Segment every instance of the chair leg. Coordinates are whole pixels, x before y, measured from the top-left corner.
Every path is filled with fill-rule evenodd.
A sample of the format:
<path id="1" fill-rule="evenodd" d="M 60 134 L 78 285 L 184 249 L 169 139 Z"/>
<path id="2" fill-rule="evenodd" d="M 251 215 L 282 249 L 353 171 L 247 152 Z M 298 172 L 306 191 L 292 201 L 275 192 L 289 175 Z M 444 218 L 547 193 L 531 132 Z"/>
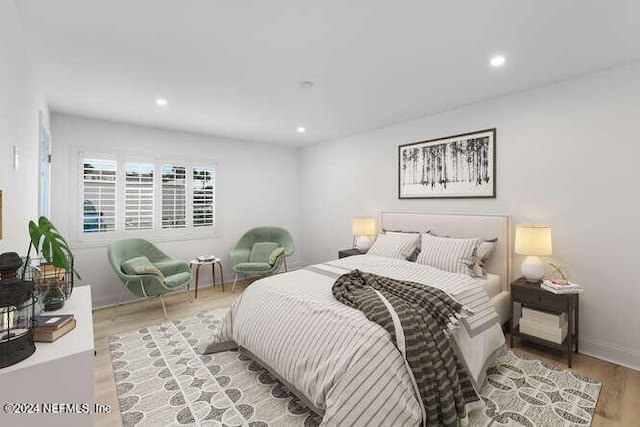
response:
<path id="1" fill-rule="evenodd" d="M 124 283 L 124 284 L 119 297 L 118 302 L 112 313 L 111 320 L 112 321 L 114 321 L 115 315 L 118 308 L 121 303 L 122 298 L 125 290 L 127 286 L 127 283 Z"/>
<path id="2" fill-rule="evenodd" d="M 194 299 L 189 290 L 186 285 L 184 288 L 183 288 L 185 292 L 186 292 L 189 297 L 190 301 L 190 303 L 193 303 L 194 301 Z"/>
<path id="3" fill-rule="evenodd" d="M 163 297 L 163 295 L 160 295 L 160 298 L 162 306 L 164 313 L 165 318 L 168 319 L 168 315 L 166 309 Z"/>
<path id="4" fill-rule="evenodd" d="M 286 273 L 288 271 L 286 259 L 286 256 L 283 257 L 284 269 Z"/>
<path id="5" fill-rule="evenodd" d="M 144 286 L 143 281 L 144 280 L 140 279 L 140 285 L 141 291 L 145 298 L 149 298 L 149 297 L 146 293 Z"/>
<path id="6" fill-rule="evenodd" d="M 231 292 L 232 293 L 236 292 L 235 291 L 235 288 L 237 284 L 238 278 L 239 275 L 237 274 L 236 273 L 235 277 Z"/>

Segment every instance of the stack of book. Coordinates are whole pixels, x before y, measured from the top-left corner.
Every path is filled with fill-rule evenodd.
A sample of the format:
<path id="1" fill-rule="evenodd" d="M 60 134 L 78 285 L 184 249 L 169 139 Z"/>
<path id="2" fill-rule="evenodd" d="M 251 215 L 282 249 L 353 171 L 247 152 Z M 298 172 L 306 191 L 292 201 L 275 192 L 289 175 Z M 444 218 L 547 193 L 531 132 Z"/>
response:
<path id="1" fill-rule="evenodd" d="M 54 342 L 59 338 L 72 330 L 76 327 L 76 321 L 73 314 L 64 314 L 62 315 L 41 315 L 35 317 L 36 325 L 34 329 L 34 341 L 39 342 Z"/>
<path id="2" fill-rule="evenodd" d="M 558 294 L 563 294 L 580 293 L 584 290 L 582 286 L 571 282 L 561 283 L 546 279 L 541 283 L 541 288 L 553 293 Z"/>
<path id="3" fill-rule="evenodd" d="M 520 332 L 524 334 L 536 337 L 559 344 L 563 342 L 568 332 L 567 317 L 566 313 L 559 314 L 541 311 L 523 307 L 522 310 L 522 316 L 520 320 Z"/>

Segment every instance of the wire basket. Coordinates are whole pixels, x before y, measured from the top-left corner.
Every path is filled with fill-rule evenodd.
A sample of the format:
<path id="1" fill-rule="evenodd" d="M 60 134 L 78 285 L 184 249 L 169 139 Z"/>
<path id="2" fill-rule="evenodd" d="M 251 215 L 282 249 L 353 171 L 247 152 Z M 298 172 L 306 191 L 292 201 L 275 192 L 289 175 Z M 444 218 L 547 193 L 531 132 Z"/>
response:
<path id="1" fill-rule="evenodd" d="M 34 284 L 34 289 L 38 294 L 43 295 L 50 291 L 53 286 L 57 286 L 66 300 L 71 296 L 74 287 L 73 262 L 73 257 L 70 257 L 69 262 L 71 269 L 69 272 L 62 268 L 56 267 L 43 258 L 30 258 L 28 267 L 24 265 L 25 260 L 27 259 L 23 258 L 23 264 L 19 270 L 19 275 L 26 281 L 32 281 Z"/>

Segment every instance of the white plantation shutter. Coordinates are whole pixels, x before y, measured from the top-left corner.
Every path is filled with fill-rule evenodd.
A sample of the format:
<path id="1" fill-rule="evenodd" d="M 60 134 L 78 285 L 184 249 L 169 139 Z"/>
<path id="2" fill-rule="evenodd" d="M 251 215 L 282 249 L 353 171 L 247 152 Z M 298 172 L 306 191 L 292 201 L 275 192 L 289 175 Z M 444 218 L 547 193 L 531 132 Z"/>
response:
<path id="1" fill-rule="evenodd" d="M 82 193 L 83 207 L 82 228 L 84 233 L 114 231 L 116 222 L 116 176 L 117 162 L 113 160 L 82 158 Z"/>
<path id="2" fill-rule="evenodd" d="M 125 168 L 125 230 L 134 230 L 153 229 L 154 196 L 154 165 L 143 163 L 126 163 Z"/>
<path id="3" fill-rule="evenodd" d="M 78 187 L 80 241 L 107 240 L 132 236 L 174 239 L 178 236 L 186 238 L 211 235 L 218 232 L 221 222 L 217 216 L 216 189 L 220 176 L 218 165 L 213 162 L 203 165 L 200 159 L 196 160 L 152 158 L 141 153 L 86 152 L 78 149 L 79 178 L 81 183 Z M 100 238 L 98 233 L 113 232 Z"/>
<path id="4" fill-rule="evenodd" d="M 187 182 L 186 167 L 182 166 L 176 166 L 164 165 L 161 167 L 162 181 L 162 229 L 177 228 L 187 228 L 186 220 L 187 216 L 186 209 L 186 198 Z"/>
<path id="5" fill-rule="evenodd" d="M 215 185 L 215 169 L 196 167 L 193 170 L 193 179 L 192 183 L 193 189 L 192 193 L 193 195 L 192 201 L 193 205 L 193 227 L 199 227 L 214 226 L 215 222 L 215 212 L 214 205 L 215 195 L 214 191 Z"/>

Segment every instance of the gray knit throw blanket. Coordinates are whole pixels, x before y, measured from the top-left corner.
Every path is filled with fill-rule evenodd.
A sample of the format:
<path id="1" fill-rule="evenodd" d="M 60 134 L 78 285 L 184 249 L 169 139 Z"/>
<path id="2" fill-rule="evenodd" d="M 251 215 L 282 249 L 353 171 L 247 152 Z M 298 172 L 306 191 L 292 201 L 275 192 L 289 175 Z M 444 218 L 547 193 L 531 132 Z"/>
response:
<path id="1" fill-rule="evenodd" d="M 473 387 L 468 372 L 459 361 L 449 341 L 451 331 L 459 325 L 459 320 L 469 314 L 465 308 L 444 292 L 436 288 L 413 282 L 398 280 L 356 270 L 339 277 L 333 285 L 332 292 L 336 299 L 344 304 L 363 312 L 368 319 L 378 324 L 388 331 L 399 350 L 404 353 L 412 372 L 426 412 L 426 426 L 456 426 L 459 420 L 466 417 L 465 405 L 480 399 Z M 394 311 L 400 321 L 403 337 L 399 337 L 390 310 Z"/>

